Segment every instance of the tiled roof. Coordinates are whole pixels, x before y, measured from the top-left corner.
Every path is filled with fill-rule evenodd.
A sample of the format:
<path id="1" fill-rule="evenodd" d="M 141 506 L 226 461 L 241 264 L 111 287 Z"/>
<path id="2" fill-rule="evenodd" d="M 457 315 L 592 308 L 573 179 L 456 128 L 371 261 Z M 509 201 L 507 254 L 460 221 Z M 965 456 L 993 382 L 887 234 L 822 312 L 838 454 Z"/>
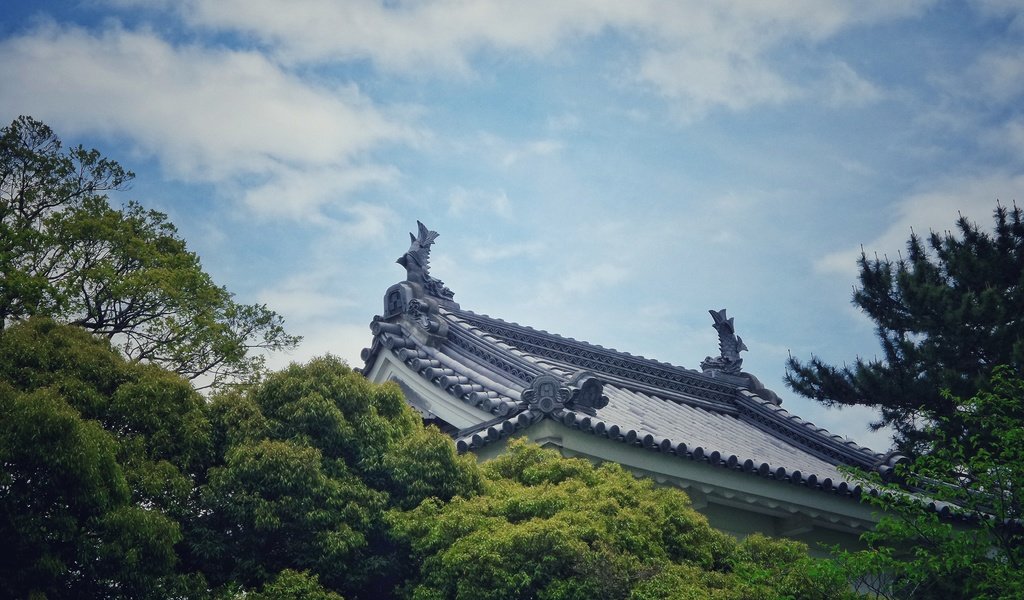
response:
<path id="1" fill-rule="evenodd" d="M 842 464 L 886 472 L 893 465 L 889 458 L 801 419 L 747 386 L 715 378 L 692 370 L 612 350 L 457 309 L 438 308 L 434 315 L 447 329 L 443 338 L 423 336 L 418 322 L 402 317 L 373 321 L 374 344 L 363 352 L 367 374 L 382 352 L 388 352 L 455 399 L 491 413 L 495 417 L 458 432 L 456 439 L 459 450 L 465 452 L 499 441 L 545 418 L 593 435 L 717 467 L 733 469 L 834 494 L 857 496 L 861 488 L 848 482 L 837 466 Z M 539 375 L 550 375 L 567 384 L 579 371 L 588 371 L 603 383 L 606 406 L 578 409 L 570 401 L 546 413 L 530 407 L 522 395 Z"/>
<path id="2" fill-rule="evenodd" d="M 704 373 L 583 342 L 467 311 L 454 302 L 452 292 L 429 274 L 429 248 L 437 235 L 420 224 L 420 236 L 412 236 L 412 247 L 399 262 L 408 269 L 408 279 L 391 287 L 385 294 L 385 314 L 372 320 L 373 344 L 363 351 L 364 373 L 369 373 L 386 352 L 451 398 L 494 415 L 456 433 L 458 450 L 469 451 L 509 437 L 543 419 L 616 442 L 707 464 L 711 468 L 726 468 L 833 494 L 859 496 L 860 487 L 849 483 L 837 467 L 842 464 L 880 472 L 885 477 L 902 457 L 879 454 L 806 421 L 782 408 L 778 396 L 740 368 L 739 350 L 745 350 L 724 311 L 713 311 L 724 355 L 703 365 Z"/>

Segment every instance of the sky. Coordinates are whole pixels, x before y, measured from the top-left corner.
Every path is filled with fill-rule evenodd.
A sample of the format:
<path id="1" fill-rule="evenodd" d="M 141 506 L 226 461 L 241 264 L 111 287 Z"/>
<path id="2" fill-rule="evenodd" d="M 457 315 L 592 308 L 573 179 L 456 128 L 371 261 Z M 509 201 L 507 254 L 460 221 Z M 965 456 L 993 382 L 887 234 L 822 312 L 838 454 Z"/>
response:
<path id="1" fill-rule="evenodd" d="M 0 122 L 28 114 L 52 126 L 67 144 L 95 147 L 137 174 L 131 189 L 111 196 L 114 205 L 133 200 L 166 213 L 212 276 L 245 303 L 267 303 L 304 342 L 294 352 L 270 359 L 275 368 L 330 352 L 356 366 L 387 287 L 405 277 L 397 260 L 420 219 L 440 235 L 432 251 L 432 275 L 445 281 L 465 309 L 690 368 L 719 350 L 708 309 L 726 308 L 748 348 L 743 367 L 781 395 L 789 411 L 882 451 L 890 445 L 886 432 L 868 432 L 871 409 L 829 410 L 795 395 L 782 384 L 786 356 L 842 362 L 880 353 L 871 322 L 850 303 L 860 251 L 895 258 L 912 230 L 949 230 L 960 212 L 988 227 L 995 204 L 1024 201 L 1024 6 L 1021 0 L 950 2 L 922 0 L 629 0 L 387 0 L 380 2 L 334 0 L 5 0 L 0 15 Z"/>

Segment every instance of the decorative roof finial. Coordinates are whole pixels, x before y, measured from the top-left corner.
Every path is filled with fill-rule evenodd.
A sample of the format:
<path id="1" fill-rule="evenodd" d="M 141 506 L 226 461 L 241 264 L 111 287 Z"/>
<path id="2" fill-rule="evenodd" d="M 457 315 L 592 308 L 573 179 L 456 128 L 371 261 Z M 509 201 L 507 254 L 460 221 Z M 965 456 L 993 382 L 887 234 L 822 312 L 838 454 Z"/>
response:
<path id="1" fill-rule="evenodd" d="M 411 242 L 410 249 L 396 261 L 407 269 L 407 281 L 421 285 L 427 294 L 439 298 L 449 300 L 453 298 L 454 294 L 449 288 L 445 287 L 443 281 L 429 275 L 429 260 L 430 248 L 439 234 L 435 231 L 431 231 L 421 222 L 417 220 L 418 230 L 418 235 L 410 234 Z"/>
<path id="2" fill-rule="evenodd" d="M 735 334 L 734 319 L 726 317 L 726 308 L 718 311 L 708 310 L 714 321 L 713 326 L 719 334 L 720 357 L 707 357 L 700 363 L 703 371 L 716 371 L 736 375 L 740 374 L 742 363 L 739 352 L 748 350 L 741 338 Z"/>

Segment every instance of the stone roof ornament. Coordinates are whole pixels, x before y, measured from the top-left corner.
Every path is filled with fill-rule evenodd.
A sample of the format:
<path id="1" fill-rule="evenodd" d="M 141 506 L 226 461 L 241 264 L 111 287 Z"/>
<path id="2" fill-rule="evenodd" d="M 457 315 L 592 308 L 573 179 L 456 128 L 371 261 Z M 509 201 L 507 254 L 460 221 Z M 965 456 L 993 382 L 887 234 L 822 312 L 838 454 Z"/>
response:
<path id="1" fill-rule="evenodd" d="M 603 394 L 604 382 L 600 380 L 592 373 L 588 371 L 580 371 L 573 377 L 568 386 L 572 393 L 569 403 L 576 411 L 591 415 L 596 415 L 596 409 L 604 408 L 610 400 Z"/>
<path id="2" fill-rule="evenodd" d="M 704 372 L 714 371 L 737 376 L 741 373 L 742 361 L 739 352 L 748 350 L 741 338 L 735 334 L 734 319 L 726 317 L 726 308 L 718 311 L 708 310 L 714 321 L 713 327 L 718 331 L 719 339 L 720 356 L 714 358 L 707 356 L 700 366 Z"/>
<path id="3" fill-rule="evenodd" d="M 426 294 L 432 296 L 446 300 L 451 300 L 455 293 L 445 286 L 442 280 L 429 276 L 429 262 L 430 248 L 439 234 L 435 231 L 430 230 L 421 222 L 417 220 L 418 230 L 418 235 L 410 234 L 411 242 L 409 250 L 395 261 L 407 269 L 407 281 L 421 286 Z"/>
<path id="4" fill-rule="evenodd" d="M 527 404 L 528 408 L 540 411 L 542 413 L 547 414 L 563 407 L 570 398 L 572 391 L 557 378 L 547 374 L 538 375 L 532 382 L 530 386 L 522 391 L 522 398 Z"/>

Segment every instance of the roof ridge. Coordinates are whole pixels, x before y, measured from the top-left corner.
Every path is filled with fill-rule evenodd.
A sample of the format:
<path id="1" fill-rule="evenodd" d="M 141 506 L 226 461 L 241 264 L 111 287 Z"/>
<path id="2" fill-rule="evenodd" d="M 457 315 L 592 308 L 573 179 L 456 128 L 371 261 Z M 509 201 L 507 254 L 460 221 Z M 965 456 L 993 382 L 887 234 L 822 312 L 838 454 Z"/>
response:
<path id="1" fill-rule="evenodd" d="M 675 369 L 681 369 L 699 374 L 699 371 L 664 361 L 604 346 L 598 344 L 526 325 L 466 309 L 460 308 L 458 309 L 447 309 L 446 312 L 455 313 L 473 318 L 484 319 L 505 325 L 515 327 L 574 343 L 592 347 L 605 352 L 613 353 Z"/>
<path id="2" fill-rule="evenodd" d="M 447 311 L 468 322 L 484 329 L 490 334 L 503 338 L 511 345 L 519 347 L 530 353 L 575 365 L 581 368 L 600 371 L 608 375 L 618 376 L 625 382 L 633 382 L 640 385 L 650 385 L 662 390 L 666 389 L 689 396 L 710 395 L 725 406 L 731 405 L 735 392 L 743 385 L 711 377 L 692 369 L 612 349 L 496 318 L 460 309 L 456 311 Z M 494 329 L 505 328 L 505 332 L 499 333 Z M 552 345 L 563 344 L 561 348 Z"/>

